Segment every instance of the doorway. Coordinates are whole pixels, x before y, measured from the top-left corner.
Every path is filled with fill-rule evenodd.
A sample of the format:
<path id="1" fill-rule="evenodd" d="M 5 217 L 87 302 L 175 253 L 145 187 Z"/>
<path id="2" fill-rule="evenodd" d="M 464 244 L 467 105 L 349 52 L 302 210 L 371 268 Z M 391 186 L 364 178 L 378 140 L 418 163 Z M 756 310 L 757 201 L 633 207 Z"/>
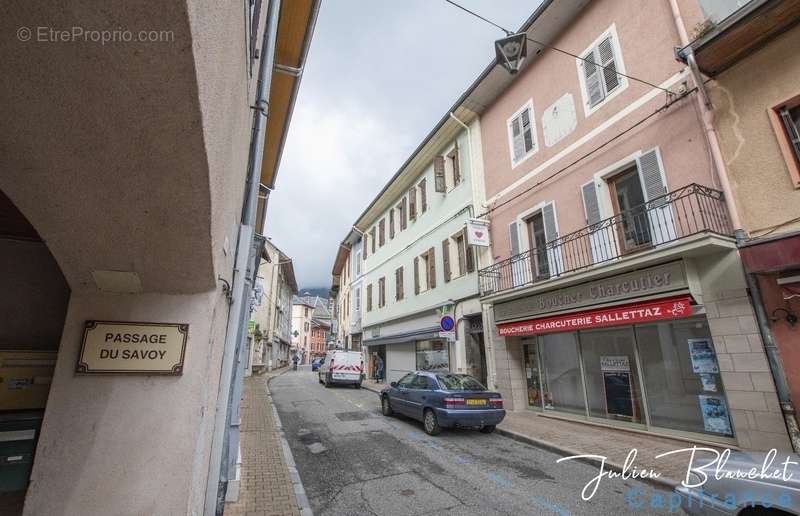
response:
<path id="1" fill-rule="evenodd" d="M 644 192 L 642 188 L 637 166 L 633 165 L 608 180 L 612 203 L 615 213 L 620 219 L 617 225 L 617 230 L 623 253 L 628 253 L 649 247 L 652 241 L 648 216 L 645 204 L 646 200 Z"/>
<path id="2" fill-rule="evenodd" d="M 4 514 L 21 514 L 31 472 L 62 333 L 70 291 L 61 270 L 39 234 L 8 197 L 0 190 L 0 282 L 6 287 L 0 299 L 0 363 L 0 506 L 5 510 Z"/>

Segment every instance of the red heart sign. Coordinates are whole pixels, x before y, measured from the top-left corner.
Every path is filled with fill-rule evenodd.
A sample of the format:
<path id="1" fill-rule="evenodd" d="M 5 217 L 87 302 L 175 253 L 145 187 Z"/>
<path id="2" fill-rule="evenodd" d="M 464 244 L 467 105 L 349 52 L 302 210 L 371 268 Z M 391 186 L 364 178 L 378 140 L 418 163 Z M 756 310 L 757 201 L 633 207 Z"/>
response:
<path id="1" fill-rule="evenodd" d="M 483 234 L 483 232 L 481 231 L 475 231 L 474 233 L 476 237 L 481 238 L 482 238 Z"/>

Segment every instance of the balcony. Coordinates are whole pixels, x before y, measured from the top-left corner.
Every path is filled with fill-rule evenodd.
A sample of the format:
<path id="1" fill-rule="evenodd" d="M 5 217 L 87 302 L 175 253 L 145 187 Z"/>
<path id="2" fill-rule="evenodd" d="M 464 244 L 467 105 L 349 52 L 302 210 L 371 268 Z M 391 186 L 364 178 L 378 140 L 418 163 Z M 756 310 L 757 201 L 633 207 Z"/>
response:
<path id="1" fill-rule="evenodd" d="M 722 192 L 697 184 L 691 184 L 614 216 L 548 242 L 540 249 L 533 249 L 496 263 L 479 271 L 479 279 L 482 297 L 500 293 L 546 281 L 648 251 L 656 250 L 661 246 L 702 233 L 731 237 L 733 233 Z"/>

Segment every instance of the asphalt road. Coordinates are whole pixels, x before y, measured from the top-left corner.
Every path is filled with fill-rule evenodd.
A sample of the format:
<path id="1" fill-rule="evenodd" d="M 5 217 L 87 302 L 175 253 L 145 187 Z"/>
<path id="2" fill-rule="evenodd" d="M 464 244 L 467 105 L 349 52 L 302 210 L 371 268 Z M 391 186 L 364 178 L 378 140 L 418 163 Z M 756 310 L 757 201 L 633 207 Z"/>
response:
<path id="1" fill-rule="evenodd" d="M 325 388 L 317 382 L 316 375 L 306 367 L 296 372 L 291 371 L 271 381 L 270 388 L 305 489 L 315 515 L 478 515 L 482 516 L 532 514 L 669 514 L 670 510 L 669 494 L 637 481 L 604 478 L 591 501 L 582 501 L 581 490 L 599 473 L 595 467 L 576 461 L 555 463 L 560 456 L 496 434 L 486 435 L 472 430 L 445 430 L 437 437 L 425 435 L 420 422 L 401 417 L 387 418 L 381 415 L 378 396 L 374 392 L 347 387 Z M 672 513 L 681 514 L 680 510 L 672 506 Z"/>

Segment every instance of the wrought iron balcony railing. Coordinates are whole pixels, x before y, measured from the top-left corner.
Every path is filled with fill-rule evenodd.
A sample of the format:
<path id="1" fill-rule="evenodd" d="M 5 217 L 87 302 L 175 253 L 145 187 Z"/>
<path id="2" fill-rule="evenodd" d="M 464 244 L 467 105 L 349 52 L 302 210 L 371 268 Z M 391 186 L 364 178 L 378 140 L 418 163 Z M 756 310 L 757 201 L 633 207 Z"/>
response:
<path id="1" fill-rule="evenodd" d="M 656 248 L 662 245 L 700 233 L 713 233 L 729 236 L 733 234 L 722 192 L 697 184 L 691 184 L 611 217 L 550 241 L 540 248 L 529 250 L 479 270 L 480 294 L 484 296 L 559 277 L 563 275 L 636 253 Z"/>

